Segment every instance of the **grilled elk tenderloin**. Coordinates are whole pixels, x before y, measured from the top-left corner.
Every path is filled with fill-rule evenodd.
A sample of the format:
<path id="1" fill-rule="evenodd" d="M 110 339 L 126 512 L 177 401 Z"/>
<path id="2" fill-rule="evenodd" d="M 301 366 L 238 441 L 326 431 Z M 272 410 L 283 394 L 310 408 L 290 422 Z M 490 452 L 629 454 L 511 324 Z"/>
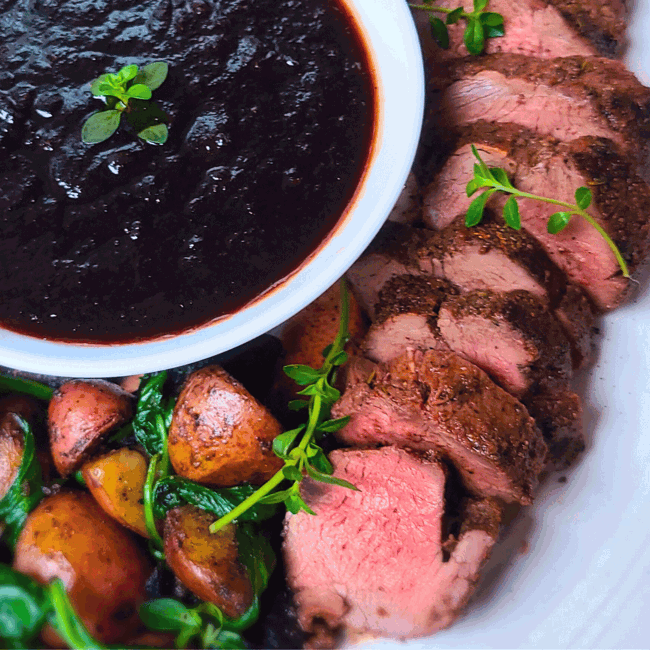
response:
<path id="1" fill-rule="evenodd" d="M 360 491 L 304 480 L 301 494 L 317 516 L 301 513 L 287 516 L 284 533 L 284 549 L 288 582 L 294 590 L 300 624 L 303 629 L 320 637 L 320 644 L 331 644 L 331 634 L 339 629 L 403 638 L 428 635 L 449 625 L 456 617 L 473 591 L 482 565 L 489 555 L 498 535 L 501 510 L 493 499 L 469 499 L 464 502 L 455 534 L 450 535 L 443 525 L 446 513 L 445 494 L 446 470 L 434 455 L 422 458 L 406 450 L 388 446 L 377 450 L 336 450 L 330 454 L 335 476 L 353 483 Z"/>
<path id="2" fill-rule="evenodd" d="M 369 366 L 364 360 L 362 372 L 348 372 L 346 391 L 332 411 L 336 417 L 350 416 L 350 422 L 336 434 L 344 444 L 356 446 L 394 445 L 424 451 L 434 450 L 449 460 L 458 470 L 465 486 L 472 494 L 500 498 L 509 502 L 530 503 L 538 475 L 544 467 L 547 448 L 541 433 L 523 405 L 493 382 L 484 371 L 453 353 L 430 350 L 425 352 L 410 350 L 388 363 Z"/>

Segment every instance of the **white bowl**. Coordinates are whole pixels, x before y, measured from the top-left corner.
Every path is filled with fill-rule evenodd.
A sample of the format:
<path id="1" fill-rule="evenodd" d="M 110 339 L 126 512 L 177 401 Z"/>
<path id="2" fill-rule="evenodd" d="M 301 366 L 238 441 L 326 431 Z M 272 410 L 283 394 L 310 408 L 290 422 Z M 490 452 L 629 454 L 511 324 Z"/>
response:
<path id="1" fill-rule="evenodd" d="M 74 377 L 114 377 L 171 368 L 222 353 L 246 342 L 285 321 L 318 296 L 339 278 L 364 250 L 382 225 L 401 191 L 413 160 L 421 129 L 424 99 L 424 77 L 418 39 L 407 5 L 403 0 L 345 0 L 361 28 L 377 84 L 378 106 L 376 133 L 371 159 L 349 211 L 317 252 L 295 273 L 263 297 L 233 315 L 185 334 L 134 344 L 93 345 L 55 342 L 17 334 L 6 330 L 0 331 L 0 364 L 23 371 Z"/>

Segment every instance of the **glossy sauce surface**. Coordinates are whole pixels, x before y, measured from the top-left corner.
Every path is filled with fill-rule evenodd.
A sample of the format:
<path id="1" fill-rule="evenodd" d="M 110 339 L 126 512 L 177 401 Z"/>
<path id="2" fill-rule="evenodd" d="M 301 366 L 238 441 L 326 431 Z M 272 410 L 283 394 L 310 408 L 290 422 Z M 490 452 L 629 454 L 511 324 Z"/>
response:
<path id="1" fill-rule="evenodd" d="M 163 0 L 142 4 L 130 0 L 91 2 L 87 0 L 0 0 L 0 323 L 10 329 L 49 339 L 106 342 L 141 340 L 185 330 L 237 310 L 291 273 L 319 244 L 337 222 L 360 177 L 370 149 L 375 99 L 368 63 L 354 25 L 338 3 L 326 0 Z M 105 106 L 89 93 L 89 82 L 102 73 L 133 63 L 141 66 L 160 59 L 169 63 L 169 77 L 151 98 L 169 117 L 169 140 L 161 146 L 144 143 L 124 123 L 108 141 L 94 145 L 82 144 L 80 133 L 84 119 Z"/>

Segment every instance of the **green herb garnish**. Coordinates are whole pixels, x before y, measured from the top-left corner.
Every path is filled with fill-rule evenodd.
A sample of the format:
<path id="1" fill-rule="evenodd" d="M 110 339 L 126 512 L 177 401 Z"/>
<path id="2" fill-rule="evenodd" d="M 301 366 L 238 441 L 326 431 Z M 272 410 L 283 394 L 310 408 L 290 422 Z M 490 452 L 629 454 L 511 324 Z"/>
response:
<path id="1" fill-rule="evenodd" d="M 45 588 L 30 578 L 13 570 L 5 565 L 0 565 L 0 639 L 3 643 L 1 647 L 18 648 L 37 648 L 37 637 L 46 621 L 52 625 L 70 648 L 83 649 L 101 649 L 105 647 L 92 637 L 74 611 L 61 580 L 57 578 Z"/>
<path id="2" fill-rule="evenodd" d="M 116 73 L 105 73 L 92 82 L 90 89 L 92 95 L 101 99 L 105 102 L 107 109 L 93 114 L 87 119 L 82 128 L 82 141 L 88 144 L 100 143 L 109 138 L 117 129 L 123 115 L 132 113 L 134 109 L 134 100 L 139 100 L 143 103 L 151 99 L 153 90 L 157 89 L 166 79 L 169 65 L 165 62 L 155 62 L 138 69 L 137 65 L 132 64 L 124 67 Z M 145 126 L 138 123 L 138 136 L 149 143 L 162 144 L 168 139 L 168 127 L 159 121 L 165 114 L 158 110 L 152 113 L 153 123 Z M 138 107 L 143 113 L 144 104 Z"/>
<path id="3" fill-rule="evenodd" d="M 408 4 L 413 9 L 429 12 L 429 23 L 432 36 L 439 46 L 448 50 L 450 43 L 448 25 L 456 24 L 461 20 L 467 21 L 463 37 L 465 46 L 470 54 L 477 55 L 483 52 L 487 38 L 503 37 L 505 33 L 503 16 L 499 13 L 483 11 L 488 4 L 488 0 L 474 0 L 472 12 L 465 12 L 462 6 L 452 9 L 437 6 L 433 4 L 434 0 L 424 0 L 423 4 Z M 433 13 L 441 13 L 446 15 L 445 21 L 437 17 Z"/>
<path id="4" fill-rule="evenodd" d="M 467 196 L 471 197 L 480 189 L 489 188 L 472 201 L 466 214 L 465 225 L 471 227 L 480 223 L 483 217 L 486 202 L 494 193 L 499 192 L 510 195 L 504 206 L 503 214 L 506 224 L 516 230 L 522 228 L 517 198 L 533 199 L 564 208 L 564 210 L 551 214 L 547 223 L 547 231 L 552 234 L 557 234 L 567 226 L 574 215 L 584 218 L 604 239 L 613 253 L 622 271 L 624 277 L 630 277 L 627 265 L 618 247 L 595 219 L 586 211 L 593 199 L 591 190 L 585 187 L 578 188 L 575 193 L 575 204 L 561 201 L 517 190 L 510 181 L 505 170 L 498 168 L 488 168 L 480 156 L 476 147 L 472 144 L 472 152 L 479 162 L 474 165 L 474 178 L 468 182 L 466 189 Z"/>
<path id="5" fill-rule="evenodd" d="M 355 486 L 346 481 L 332 476 L 333 468 L 318 442 L 324 435 L 341 429 L 349 420 L 348 416 L 337 419 L 329 419 L 331 406 L 339 399 L 340 393 L 333 385 L 338 367 L 344 364 L 348 357 L 344 348 L 350 336 L 348 329 L 349 314 L 347 288 L 344 279 L 341 283 L 341 318 L 338 332 L 334 342 L 323 350 L 324 362 L 320 370 L 300 364 L 284 366 L 284 372 L 298 384 L 305 387 L 298 394 L 308 398 L 291 401 L 289 407 L 293 410 L 307 409 L 308 413 L 307 423 L 277 436 L 272 445 L 276 455 L 284 460 L 284 466 L 269 480 L 241 503 L 210 526 L 210 532 L 215 533 L 229 523 L 245 515 L 248 510 L 258 504 L 284 503 L 288 510 L 295 514 L 302 510 L 315 515 L 300 495 L 300 484 L 305 475 L 315 480 L 356 490 Z M 276 489 L 285 481 L 292 483 L 288 488 L 281 490 Z"/>

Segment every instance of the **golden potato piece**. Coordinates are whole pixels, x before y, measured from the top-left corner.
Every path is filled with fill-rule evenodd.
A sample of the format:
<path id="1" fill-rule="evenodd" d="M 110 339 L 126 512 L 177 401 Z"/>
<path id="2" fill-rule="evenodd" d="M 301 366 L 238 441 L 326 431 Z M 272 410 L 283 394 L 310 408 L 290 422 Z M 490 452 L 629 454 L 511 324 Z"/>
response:
<path id="1" fill-rule="evenodd" d="M 167 562 L 180 581 L 199 598 L 212 603 L 219 607 L 228 616 L 235 618 L 240 616 L 251 606 L 253 599 L 253 590 L 246 570 L 238 558 L 238 549 L 235 536 L 236 528 L 232 523 L 215 534 L 211 534 L 208 529 L 217 517 L 193 506 L 182 506 L 169 511 L 165 519 L 164 534 L 164 550 Z"/>
<path id="2" fill-rule="evenodd" d="M 89 456 L 99 445 L 106 435 L 132 417 L 132 396 L 115 384 L 100 380 L 74 380 L 65 383 L 55 393 L 48 407 L 48 426 L 53 457 L 57 469 L 63 477 L 78 469 Z"/>
<path id="3" fill-rule="evenodd" d="M 148 461 L 144 454 L 136 450 L 125 447 L 92 459 L 82 466 L 82 475 L 92 495 L 104 511 L 123 525 L 144 537 L 148 537 L 145 521 L 143 502 L 143 488 L 146 480 Z"/>
<path id="4" fill-rule="evenodd" d="M 272 440 L 282 432 L 281 426 L 265 407 L 252 397 L 244 387 L 218 366 L 208 366 L 193 373 L 189 376 L 180 394 L 174 410 L 168 438 L 169 456 L 175 471 L 180 475 L 196 482 L 225 487 L 247 482 L 257 484 L 263 483 L 282 467 L 283 462 L 272 453 Z"/>
<path id="5" fill-rule="evenodd" d="M 149 560 L 128 532 L 103 512 L 87 492 L 66 490 L 45 498 L 29 516 L 17 542 L 13 568 L 45 585 L 56 578 L 61 578 L 76 612 L 91 634 L 100 642 L 114 643 L 134 633 L 139 625 L 138 607 L 146 598 L 145 583 L 152 570 Z"/>

